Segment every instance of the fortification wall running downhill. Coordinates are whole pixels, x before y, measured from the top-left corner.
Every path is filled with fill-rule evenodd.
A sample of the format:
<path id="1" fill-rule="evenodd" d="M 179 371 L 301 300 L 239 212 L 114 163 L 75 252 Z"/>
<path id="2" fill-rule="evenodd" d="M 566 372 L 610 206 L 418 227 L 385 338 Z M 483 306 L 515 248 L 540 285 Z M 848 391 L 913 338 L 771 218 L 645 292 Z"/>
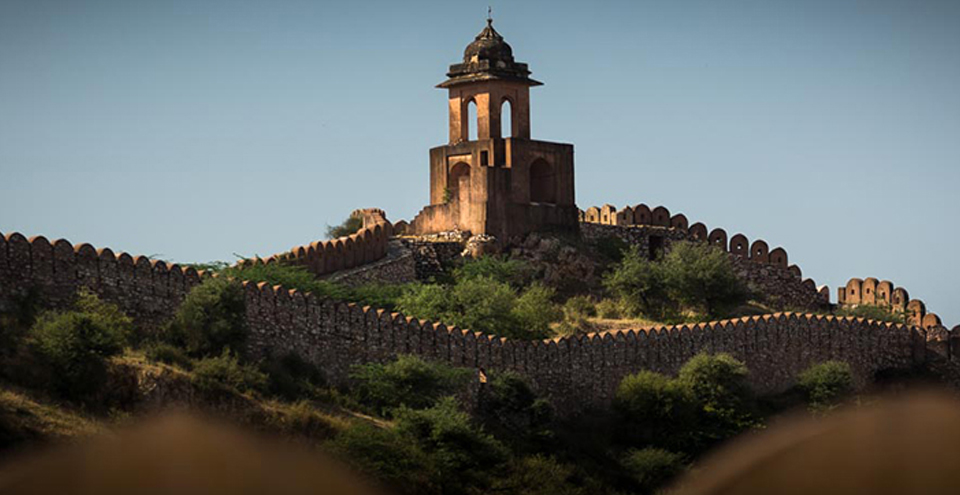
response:
<path id="1" fill-rule="evenodd" d="M 321 299 L 294 290 L 246 282 L 244 286 L 251 350 L 255 355 L 292 350 L 317 364 L 334 384 L 348 383 L 350 366 L 367 362 L 389 360 L 398 354 L 409 353 L 455 365 L 487 370 L 513 370 L 523 375 L 563 413 L 608 404 L 619 381 L 628 374 L 647 369 L 672 374 L 688 359 L 700 351 L 727 352 L 744 361 L 751 370 L 751 383 L 761 393 L 781 390 L 791 385 L 795 374 L 812 363 L 838 358 L 849 362 L 859 383 L 865 383 L 877 370 L 906 367 L 924 361 L 927 335 L 921 328 L 856 319 L 790 314 L 780 314 L 701 324 L 652 328 L 537 341 L 515 341 L 406 317 L 400 314 Z M 151 260 L 59 240 L 51 243 L 41 236 L 28 240 L 20 234 L 0 235 L 0 310 L 11 310 L 18 299 L 34 292 L 48 307 L 65 308 L 81 285 L 89 288 L 118 305 L 142 325 L 157 326 L 171 316 L 188 291 L 209 274 Z"/>
<path id="2" fill-rule="evenodd" d="M 317 276 L 322 276 L 375 262 L 385 257 L 388 252 L 388 244 L 393 232 L 392 224 L 388 221 L 384 212 L 379 209 L 362 209 L 351 212 L 351 217 L 361 218 L 362 227 L 354 234 L 326 241 L 316 241 L 308 245 L 297 246 L 286 252 L 273 255 L 264 259 L 256 258 L 241 261 L 241 265 L 283 263 L 302 266 Z"/>

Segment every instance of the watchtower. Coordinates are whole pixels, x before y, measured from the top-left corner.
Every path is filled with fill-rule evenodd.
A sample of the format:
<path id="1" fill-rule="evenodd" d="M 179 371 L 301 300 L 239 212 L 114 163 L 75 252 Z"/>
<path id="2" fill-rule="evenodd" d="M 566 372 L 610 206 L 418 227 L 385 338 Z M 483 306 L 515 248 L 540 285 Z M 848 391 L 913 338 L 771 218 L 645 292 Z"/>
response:
<path id="1" fill-rule="evenodd" d="M 546 228 L 578 229 L 578 215 L 574 195 L 573 145 L 531 140 L 529 88 L 543 84 L 531 78 L 527 64 L 515 62 L 511 48 L 493 27 L 492 19 L 487 19 L 487 25 L 465 49 L 462 63 L 450 65 L 447 79 L 436 87 L 448 90 L 449 120 L 449 144 L 430 149 L 430 204 L 410 223 L 414 233 L 423 234 L 457 229 L 504 238 Z M 504 129 L 503 122 L 509 115 L 510 129 Z M 471 107 L 475 107 L 475 123 L 470 117 Z"/>

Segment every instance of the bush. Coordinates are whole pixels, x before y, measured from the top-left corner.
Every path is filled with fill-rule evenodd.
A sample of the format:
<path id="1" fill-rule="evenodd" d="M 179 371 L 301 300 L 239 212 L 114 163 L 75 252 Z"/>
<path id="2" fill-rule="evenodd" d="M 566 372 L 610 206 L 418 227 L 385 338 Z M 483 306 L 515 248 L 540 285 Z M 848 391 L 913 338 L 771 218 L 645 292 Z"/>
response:
<path id="1" fill-rule="evenodd" d="M 695 428 L 696 403 L 692 391 L 683 383 L 655 372 L 645 370 L 626 377 L 621 381 L 615 394 L 614 407 L 620 414 L 625 424 L 624 432 L 626 440 L 638 443 L 656 443 L 673 446 L 682 445 L 690 430 Z"/>
<path id="2" fill-rule="evenodd" d="M 746 380 L 748 372 L 745 365 L 728 354 L 722 353 L 714 355 L 700 353 L 692 358 L 679 370 L 678 381 L 691 391 L 699 407 L 698 432 L 698 447 L 707 447 L 739 433 L 755 424 L 751 413 L 752 407 L 750 393 Z"/>
<path id="3" fill-rule="evenodd" d="M 588 333 L 595 330 L 593 324 L 589 321 L 589 317 L 596 316 L 597 309 L 591 297 L 579 295 L 570 298 L 566 301 L 561 309 L 563 316 L 561 323 L 556 332 L 561 335 L 574 335 Z"/>
<path id="4" fill-rule="evenodd" d="M 550 299 L 553 295 L 553 291 L 538 284 L 533 285 L 519 295 L 509 284 L 484 276 L 462 278 L 452 287 L 429 284 L 411 285 L 398 300 L 398 308 L 406 314 L 422 319 L 439 321 L 475 331 L 506 337 L 524 339 L 538 339 L 549 335 L 549 323 L 560 318 L 560 313 Z"/>
<path id="5" fill-rule="evenodd" d="M 607 236 L 598 239 L 593 243 L 595 249 L 600 255 L 608 260 L 615 262 L 621 262 L 625 254 L 629 250 L 630 245 L 617 236 Z"/>
<path id="6" fill-rule="evenodd" d="M 324 382 L 322 374 L 318 368 L 305 360 L 297 354 L 291 352 L 278 357 L 271 356 L 260 365 L 260 370 L 267 375 L 267 390 L 275 396 L 292 401 L 317 396 L 318 389 L 323 386 Z"/>
<path id="7" fill-rule="evenodd" d="M 837 406 L 841 400 L 851 394 L 854 389 L 854 384 L 851 369 L 847 363 L 839 361 L 827 361 L 808 368 L 798 376 L 798 386 L 805 396 L 809 407 L 815 411 L 823 411 L 831 409 Z"/>
<path id="8" fill-rule="evenodd" d="M 623 466 L 637 484 L 641 493 L 646 494 L 653 493 L 675 477 L 684 472 L 685 468 L 682 455 L 657 448 L 646 448 L 641 450 L 630 450 L 622 462 Z"/>
<path id="9" fill-rule="evenodd" d="M 640 252 L 638 246 L 630 246 L 624 253 L 622 259 L 611 271 L 604 275 L 603 283 L 607 290 L 618 298 L 623 308 L 633 316 L 644 315 L 661 320 L 668 314 L 669 307 L 668 290 L 665 277 L 660 264 L 649 261 Z"/>
<path id="10" fill-rule="evenodd" d="M 148 345 L 144 348 L 144 352 L 147 358 L 153 361 L 172 365 L 189 370 L 192 366 L 192 361 L 182 348 L 163 342 L 156 342 Z"/>
<path id="11" fill-rule="evenodd" d="M 746 302 L 749 295 L 747 288 L 737 276 L 728 255 L 715 247 L 699 243 L 676 242 L 660 261 L 651 261 L 642 255 L 636 246 L 631 246 L 624 254 L 622 261 L 604 276 L 604 284 L 608 291 L 618 298 L 623 309 L 633 316 L 644 315 L 662 321 L 677 320 L 683 312 L 693 312 L 716 318 L 727 315 L 730 311 Z"/>
<path id="12" fill-rule="evenodd" d="M 521 446 L 525 444 L 540 444 L 551 436 L 549 428 L 552 420 L 553 412 L 550 403 L 535 394 L 522 376 L 510 371 L 490 374 L 487 384 L 481 390 L 479 409 L 480 415 L 486 427 L 499 438 L 510 441 Z"/>
<path id="13" fill-rule="evenodd" d="M 381 415 L 391 415 L 396 408 L 403 406 L 411 408 L 423 408 L 431 406 L 441 397 L 458 392 L 467 382 L 471 374 L 468 369 L 451 367 L 437 363 L 429 363 L 416 356 L 401 355 L 394 361 L 386 364 L 370 363 L 354 367 L 351 377 L 356 380 L 355 393 L 359 402 L 371 408 Z"/>
<path id="14" fill-rule="evenodd" d="M 242 392 L 261 392 L 265 390 L 267 383 L 267 376 L 252 365 L 240 363 L 236 355 L 225 348 L 221 355 L 213 357 L 207 357 L 195 362 L 193 369 L 193 379 L 198 388 L 207 391 L 227 389 Z"/>
<path id="15" fill-rule="evenodd" d="M 665 281 L 670 295 L 682 308 L 695 311 L 713 318 L 726 316 L 728 312 L 748 301 L 749 292 L 745 285 L 735 273 L 728 254 L 721 250 L 707 244 L 687 242 L 674 243 L 662 263 Z"/>
<path id="16" fill-rule="evenodd" d="M 363 225 L 363 219 L 359 216 L 355 215 L 351 215 L 340 224 L 335 226 L 327 226 L 326 234 L 329 239 L 334 239 L 351 235 L 359 231 Z"/>
<path id="17" fill-rule="evenodd" d="M 78 295 L 73 311 L 63 313 L 57 312 L 42 313 L 28 332 L 36 352 L 51 369 L 54 389 L 64 397 L 72 399 L 86 398 L 101 387 L 106 380 L 107 374 L 106 359 L 121 353 L 132 331 L 132 321 L 115 306 L 100 301 L 93 293 L 83 290 Z"/>
<path id="18" fill-rule="evenodd" d="M 439 494 L 440 490 L 434 481 L 437 475 L 432 458 L 422 450 L 417 443 L 393 428 L 382 428 L 366 423 L 357 423 L 338 435 L 328 446 L 333 453 L 344 460 L 359 472 L 376 479 L 397 493 L 406 494 Z"/>
<path id="19" fill-rule="evenodd" d="M 596 306 L 597 315 L 601 318 L 608 319 L 619 319 L 623 317 L 623 311 L 621 307 L 620 301 L 613 299 L 602 299 Z"/>
<path id="20" fill-rule="evenodd" d="M 243 352 L 247 334 L 245 318 L 245 304 L 242 286 L 236 281 L 230 280 L 225 277 L 218 277 L 205 280 L 189 292 L 167 328 L 167 338 L 169 343 L 183 346 L 189 355 L 197 357 L 214 356 L 229 348 L 235 354 Z"/>
<path id="21" fill-rule="evenodd" d="M 512 462 L 507 476 L 497 476 L 490 493 L 506 493 L 524 495 L 585 495 L 591 492 L 585 487 L 579 486 L 574 466 L 560 463 L 556 459 L 542 455 L 536 455 L 522 458 L 517 462 Z"/>
<path id="22" fill-rule="evenodd" d="M 397 414 L 397 428 L 401 433 L 414 439 L 423 450 L 432 457 L 438 475 L 436 481 L 443 493 L 464 493 L 468 487 L 481 492 L 493 482 L 494 471 L 507 460 L 508 452 L 497 440 L 471 423 L 469 415 L 459 410 L 455 400 L 449 397 L 439 401 L 433 406 L 427 409 L 417 410 L 402 408 Z"/>
<path id="23" fill-rule="evenodd" d="M 459 280 L 465 280 L 481 278 L 487 278 L 519 288 L 528 285 L 532 276 L 532 272 L 528 264 L 522 261 L 499 256 L 488 255 L 472 260 L 468 260 L 461 266 L 454 270 L 454 279 Z"/>
<path id="24" fill-rule="evenodd" d="M 457 282 L 451 292 L 452 304 L 443 320 L 467 329 L 508 337 L 513 337 L 521 334 L 518 321 L 514 318 L 513 311 L 517 296 L 515 292 L 508 284 L 484 277 L 465 279 Z"/>
<path id="25" fill-rule="evenodd" d="M 530 286 L 516 299 L 512 313 L 515 318 L 524 338 L 548 338 L 551 334 L 550 324 L 561 319 L 564 312 L 551 301 L 556 294 L 554 290 L 536 282 Z"/>

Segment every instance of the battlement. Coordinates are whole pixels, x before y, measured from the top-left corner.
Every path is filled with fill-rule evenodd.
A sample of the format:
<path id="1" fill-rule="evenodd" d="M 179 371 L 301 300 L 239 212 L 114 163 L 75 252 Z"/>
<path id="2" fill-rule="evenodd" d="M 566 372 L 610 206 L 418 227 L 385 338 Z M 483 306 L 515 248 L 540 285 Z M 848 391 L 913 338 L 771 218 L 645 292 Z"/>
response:
<path id="1" fill-rule="evenodd" d="M 248 282 L 244 286 L 250 350 L 256 355 L 293 350 L 321 367 L 332 383 L 347 383 L 352 365 L 393 359 L 397 354 L 414 354 L 455 365 L 487 370 L 512 370 L 529 378 L 534 388 L 554 402 L 562 413 L 608 403 L 623 376 L 645 369 L 671 374 L 697 352 L 727 352 L 747 363 L 753 388 L 769 393 L 789 387 L 796 373 L 816 362 L 839 358 L 850 363 L 858 383 L 866 383 L 877 370 L 908 367 L 924 361 L 929 339 L 951 357 L 958 341 L 940 328 L 934 334 L 923 327 L 811 314 L 782 313 L 691 325 L 660 326 L 535 341 L 515 341 L 349 303 L 340 303 L 279 286 Z M 154 260 L 61 240 L 51 243 L 41 235 L 31 239 L 17 233 L 0 236 L 0 308 L 10 309 L 17 299 L 31 292 L 39 296 L 46 308 L 67 308 L 79 287 L 87 287 L 118 306 L 146 328 L 156 328 L 169 319 L 190 289 L 212 274 Z"/>

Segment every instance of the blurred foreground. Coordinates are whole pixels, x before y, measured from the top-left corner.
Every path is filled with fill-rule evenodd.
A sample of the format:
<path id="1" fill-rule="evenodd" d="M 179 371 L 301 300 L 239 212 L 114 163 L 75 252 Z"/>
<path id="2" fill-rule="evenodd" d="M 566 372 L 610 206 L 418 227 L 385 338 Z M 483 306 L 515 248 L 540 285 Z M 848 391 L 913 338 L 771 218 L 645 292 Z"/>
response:
<path id="1" fill-rule="evenodd" d="M 960 401 L 949 395 L 927 392 L 888 398 L 868 406 L 852 407 L 821 419 L 806 417 L 787 420 L 763 432 L 738 440 L 706 460 L 693 475 L 681 480 L 672 492 L 683 494 L 827 494 L 960 493 Z M 215 493 L 330 494 L 380 494 L 333 460 L 288 442 L 280 442 L 180 413 L 147 420 L 141 425 L 44 452 L 28 454 L 6 463 L 0 471 L 0 493 L 155 494 Z"/>

